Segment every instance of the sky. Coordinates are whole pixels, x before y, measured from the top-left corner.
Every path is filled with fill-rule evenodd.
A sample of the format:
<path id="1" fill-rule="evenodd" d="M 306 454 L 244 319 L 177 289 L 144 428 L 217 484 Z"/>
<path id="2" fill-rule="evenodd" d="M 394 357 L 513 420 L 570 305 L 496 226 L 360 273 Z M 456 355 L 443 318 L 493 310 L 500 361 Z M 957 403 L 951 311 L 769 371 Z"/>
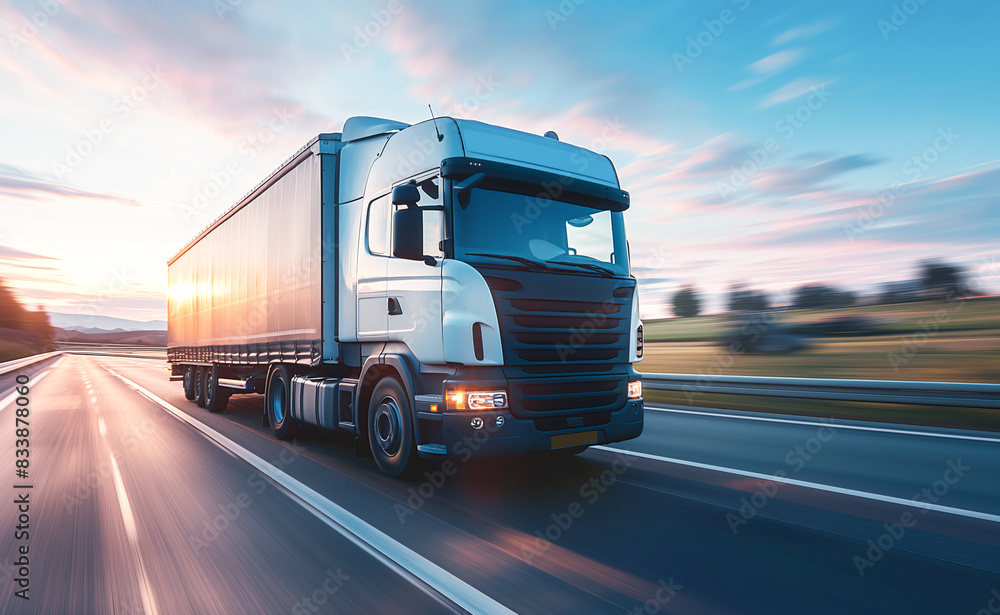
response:
<path id="1" fill-rule="evenodd" d="M 27 305 L 53 311 L 146 320 L 166 318 L 166 260 L 317 133 L 339 131 L 348 117 L 366 114 L 413 123 L 427 119 L 429 103 L 437 114 L 474 119 L 539 134 L 554 129 L 563 140 L 609 155 L 633 201 L 625 218 L 644 319 L 666 316 L 669 296 L 684 284 L 695 284 L 711 310 L 720 309 L 728 286 L 740 282 L 782 298 L 802 283 L 827 283 L 866 293 L 889 281 L 915 278 L 918 261 L 938 258 L 963 267 L 983 292 L 1000 293 L 1000 46 L 997 42 L 1000 2 L 926 0 L 801 3 L 742 0 L 626 4 L 579 0 L 464 3 L 385 1 L 267 3 L 260 0 L 19 0 L 0 4 L 0 276 Z"/>

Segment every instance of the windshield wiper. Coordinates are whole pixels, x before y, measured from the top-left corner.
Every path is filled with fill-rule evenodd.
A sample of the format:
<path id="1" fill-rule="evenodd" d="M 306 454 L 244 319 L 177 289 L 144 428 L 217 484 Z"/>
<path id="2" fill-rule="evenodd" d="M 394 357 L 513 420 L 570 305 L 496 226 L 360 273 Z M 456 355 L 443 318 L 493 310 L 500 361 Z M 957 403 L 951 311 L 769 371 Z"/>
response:
<path id="1" fill-rule="evenodd" d="M 617 274 L 613 271 L 592 263 L 582 263 L 563 261 L 551 261 L 559 265 L 565 265 L 583 268 L 598 272 L 607 277 L 615 277 Z"/>
<path id="2" fill-rule="evenodd" d="M 494 258 L 511 260 L 533 268 L 542 270 L 549 269 L 546 265 L 537 261 L 518 256 L 487 253 L 466 253 L 467 256 L 481 256 Z"/>

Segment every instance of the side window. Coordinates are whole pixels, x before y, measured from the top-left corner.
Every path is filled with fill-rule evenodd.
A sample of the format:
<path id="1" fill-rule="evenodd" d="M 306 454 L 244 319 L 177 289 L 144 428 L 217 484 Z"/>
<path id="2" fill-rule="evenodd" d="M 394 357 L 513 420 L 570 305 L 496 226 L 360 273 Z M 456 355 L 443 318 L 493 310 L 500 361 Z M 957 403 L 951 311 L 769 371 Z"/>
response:
<path id="1" fill-rule="evenodd" d="M 445 256 L 440 248 L 440 243 L 444 237 L 444 223 L 443 210 L 424 210 L 423 217 L 424 245 L 423 253 L 437 258 Z M 432 176 L 418 182 L 417 186 L 421 197 L 417 205 L 422 208 L 442 205 L 441 188 L 441 178 L 437 176 Z"/>
<path id="2" fill-rule="evenodd" d="M 389 218 L 390 204 L 389 195 L 385 195 L 370 201 L 367 217 L 367 239 L 368 251 L 375 255 L 387 255 L 389 251 L 388 241 L 390 222 Z"/>

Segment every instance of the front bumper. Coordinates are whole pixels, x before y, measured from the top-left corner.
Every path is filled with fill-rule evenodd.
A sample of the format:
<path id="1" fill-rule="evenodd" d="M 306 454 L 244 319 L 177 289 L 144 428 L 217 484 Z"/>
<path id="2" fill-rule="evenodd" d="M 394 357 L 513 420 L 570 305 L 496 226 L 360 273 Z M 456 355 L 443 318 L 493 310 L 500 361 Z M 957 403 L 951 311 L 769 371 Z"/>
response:
<path id="1" fill-rule="evenodd" d="M 610 413 L 611 419 L 606 424 L 551 431 L 538 429 L 534 420 L 516 419 L 509 410 L 491 411 L 460 411 L 437 414 L 417 412 L 422 432 L 436 432 L 434 438 L 421 437 L 422 441 L 437 440 L 431 445 L 418 446 L 418 455 L 423 458 L 457 458 L 465 460 L 473 457 L 506 455 L 571 447 L 587 444 L 604 444 L 636 438 L 642 433 L 644 409 L 643 398 L 627 400 L 624 406 Z M 474 417 L 482 420 L 481 427 L 473 427 Z M 503 418 L 498 426 L 498 416 Z M 439 422 L 440 428 L 433 425 Z"/>

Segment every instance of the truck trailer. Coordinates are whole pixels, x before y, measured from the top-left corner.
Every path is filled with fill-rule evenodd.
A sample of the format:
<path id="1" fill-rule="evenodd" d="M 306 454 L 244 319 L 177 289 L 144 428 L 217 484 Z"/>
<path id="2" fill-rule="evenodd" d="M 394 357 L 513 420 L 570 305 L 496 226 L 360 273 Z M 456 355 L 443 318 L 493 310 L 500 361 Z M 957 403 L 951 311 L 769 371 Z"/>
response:
<path id="1" fill-rule="evenodd" d="M 644 424 L 641 384 L 633 364 L 641 359 L 643 346 L 636 282 L 630 271 L 624 216 L 630 202 L 608 157 L 561 141 L 554 132 L 540 136 L 470 120 L 441 117 L 413 125 L 380 118 L 351 117 L 339 133 L 319 134 L 178 252 L 168 263 L 168 359 L 173 379 L 183 381 L 185 397 L 213 412 L 223 411 L 232 393 L 264 394 L 262 421 L 281 440 L 303 428 L 354 434 L 356 455 L 372 455 L 382 472 L 396 477 L 425 459 L 517 454 L 535 451 L 576 454 L 590 446 L 639 437 Z"/>

